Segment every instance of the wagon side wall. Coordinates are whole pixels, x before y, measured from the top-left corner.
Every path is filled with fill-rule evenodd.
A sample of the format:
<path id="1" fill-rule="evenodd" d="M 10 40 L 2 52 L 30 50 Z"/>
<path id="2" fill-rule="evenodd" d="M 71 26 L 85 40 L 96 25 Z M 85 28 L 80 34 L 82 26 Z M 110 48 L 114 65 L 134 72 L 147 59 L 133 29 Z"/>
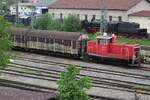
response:
<path id="1" fill-rule="evenodd" d="M 27 48 L 34 49 L 43 50 L 55 52 L 62 53 L 77 55 L 78 55 L 80 47 L 79 43 L 78 42 L 80 41 L 70 40 L 60 39 L 54 38 L 48 35 L 34 35 L 36 34 L 32 35 L 31 33 L 28 33 L 27 40 Z"/>

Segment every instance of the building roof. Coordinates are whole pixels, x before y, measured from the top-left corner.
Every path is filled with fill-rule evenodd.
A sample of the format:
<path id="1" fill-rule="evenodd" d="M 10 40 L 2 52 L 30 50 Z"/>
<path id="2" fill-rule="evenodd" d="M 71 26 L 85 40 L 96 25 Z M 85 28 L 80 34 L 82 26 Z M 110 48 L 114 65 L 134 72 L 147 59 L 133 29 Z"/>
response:
<path id="1" fill-rule="evenodd" d="M 20 6 L 34 6 L 34 4 L 30 3 L 21 3 L 21 2 L 17 4 Z M 16 4 L 11 5 L 14 6 L 16 6 Z"/>
<path id="2" fill-rule="evenodd" d="M 86 9 L 95 10 L 99 10 L 101 8 L 100 5 L 100 0 L 57 0 L 57 1 L 49 5 L 49 9 Z M 125 11 L 129 9 L 141 1 L 143 0 L 106 0 L 107 6 L 108 9 L 111 10 L 125 10 Z"/>
<path id="3" fill-rule="evenodd" d="M 148 11 L 143 10 L 143 11 L 136 12 L 131 14 L 129 14 L 129 16 L 133 16 L 144 17 L 150 17 L 150 10 Z"/>
<path id="4" fill-rule="evenodd" d="M 31 3 L 18 3 L 18 5 L 23 6 L 35 6 Z"/>
<path id="5" fill-rule="evenodd" d="M 36 6 L 41 7 L 49 7 L 47 6 L 54 2 L 57 0 L 28 0 L 28 2 L 32 3 Z"/>

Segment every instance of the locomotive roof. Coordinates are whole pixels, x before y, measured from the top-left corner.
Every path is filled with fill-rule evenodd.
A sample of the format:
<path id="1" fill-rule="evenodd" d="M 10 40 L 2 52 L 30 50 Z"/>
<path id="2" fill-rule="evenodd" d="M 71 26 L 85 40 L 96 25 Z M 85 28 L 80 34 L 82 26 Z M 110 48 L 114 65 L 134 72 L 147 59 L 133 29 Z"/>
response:
<path id="1" fill-rule="evenodd" d="M 99 39 L 111 39 L 113 37 L 107 36 L 99 36 L 95 38 Z"/>
<path id="2" fill-rule="evenodd" d="M 30 29 L 16 28 L 12 28 L 14 29 L 11 29 L 11 33 L 16 34 L 23 34 L 28 33 L 28 36 L 43 37 L 45 37 L 49 38 L 47 37 L 51 38 L 65 40 L 71 40 L 75 41 L 89 38 L 87 36 L 82 34 L 79 32 L 62 32 L 54 31 L 42 30 L 38 30 L 32 29 L 34 30 Z"/>

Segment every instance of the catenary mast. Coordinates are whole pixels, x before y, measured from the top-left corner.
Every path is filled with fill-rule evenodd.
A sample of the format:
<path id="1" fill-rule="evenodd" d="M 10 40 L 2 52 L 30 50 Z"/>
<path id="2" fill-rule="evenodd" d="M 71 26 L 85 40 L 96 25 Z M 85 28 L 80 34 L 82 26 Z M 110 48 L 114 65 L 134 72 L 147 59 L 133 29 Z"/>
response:
<path id="1" fill-rule="evenodd" d="M 107 29 L 106 25 L 107 27 L 107 0 L 100 0 L 100 4 L 101 14 L 100 18 L 101 16 L 100 25 L 100 31 L 102 35 L 105 31 L 106 33 L 106 27 Z"/>

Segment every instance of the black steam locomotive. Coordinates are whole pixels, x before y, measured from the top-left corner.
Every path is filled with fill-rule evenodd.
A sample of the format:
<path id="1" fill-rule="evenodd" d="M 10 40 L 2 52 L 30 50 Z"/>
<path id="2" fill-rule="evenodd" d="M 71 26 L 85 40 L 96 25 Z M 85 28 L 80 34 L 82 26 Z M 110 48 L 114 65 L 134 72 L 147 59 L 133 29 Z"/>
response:
<path id="1" fill-rule="evenodd" d="M 135 36 L 139 37 L 139 36 L 143 37 L 147 37 L 148 33 L 147 35 L 147 29 L 140 28 L 140 25 L 138 23 L 128 22 L 123 22 L 111 21 L 113 22 L 108 22 L 106 25 L 106 32 L 112 33 L 112 32 L 120 35 L 131 36 Z M 82 24 L 83 28 L 89 33 L 94 33 L 100 30 L 100 20 L 99 22 L 93 21 L 94 22 L 83 21 Z"/>

